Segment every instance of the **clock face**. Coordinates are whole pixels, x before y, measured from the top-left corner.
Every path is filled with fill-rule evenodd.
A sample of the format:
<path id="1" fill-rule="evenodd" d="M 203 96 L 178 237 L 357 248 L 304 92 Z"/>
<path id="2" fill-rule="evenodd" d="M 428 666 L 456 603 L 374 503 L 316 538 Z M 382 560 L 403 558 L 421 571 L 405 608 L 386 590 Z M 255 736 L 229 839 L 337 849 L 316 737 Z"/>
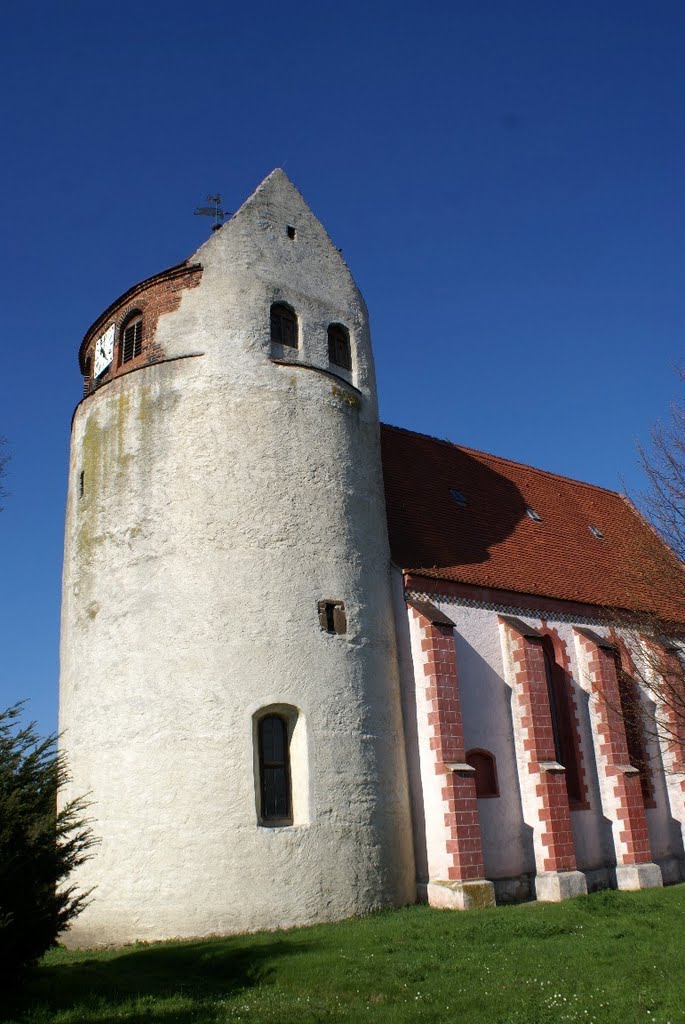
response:
<path id="1" fill-rule="evenodd" d="M 111 363 L 113 358 L 115 329 L 115 325 L 111 324 L 103 335 L 95 342 L 94 376 L 98 377 L 106 370 Z"/>

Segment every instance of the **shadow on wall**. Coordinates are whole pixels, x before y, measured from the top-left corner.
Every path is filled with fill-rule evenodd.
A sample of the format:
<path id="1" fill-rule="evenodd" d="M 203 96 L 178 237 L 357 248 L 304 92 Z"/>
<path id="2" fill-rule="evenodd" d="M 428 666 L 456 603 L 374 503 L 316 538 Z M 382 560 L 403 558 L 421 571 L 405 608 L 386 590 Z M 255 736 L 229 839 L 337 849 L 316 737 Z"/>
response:
<path id="1" fill-rule="evenodd" d="M 120 1016 L 137 1020 L 173 1022 L 177 1024 L 197 1024 L 208 1019 L 206 1004 L 214 1005 L 217 998 L 234 996 L 267 980 L 272 971 L 270 964 L 279 956 L 297 956 L 311 948 L 303 943 L 277 941 L 253 942 L 244 947 L 244 936 L 224 939 L 135 947 L 111 955 L 99 950 L 97 958 L 86 955 L 76 962 L 42 966 L 34 970 L 16 999 L 11 1019 L 18 1022 L 34 1020 L 40 1008 L 49 1008 L 50 1014 L 77 1012 L 91 1024 L 105 1024 Z M 144 1004 L 135 1009 L 137 1000 Z"/>
<path id="2" fill-rule="evenodd" d="M 415 571 L 486 562 L 490 557 L 490 549 L 510 536 L 526 514 L 526 503 L 517 486 L 466 451 L 446 442 L 383 425 L 381 431 L 384 480 L 391 550 L 394 561 L 405 569 Z"/>
<path id="3" fill-rule="evenodd" d="M 491 880 L 510 879 L 535 872 L 535 858 L 532 828 L 526 825 L 515 751 L 514 729 L 511 705 L 513 697 L 512 691 L 496 670 L 466 638 L 455 631 L 465 749 L 480 748 L 491 752 L 496 759 L 500 796 L 478 800 L 486 878 Z M 506 902 L 506 887 L 501 886 L 497 901 Z"/>

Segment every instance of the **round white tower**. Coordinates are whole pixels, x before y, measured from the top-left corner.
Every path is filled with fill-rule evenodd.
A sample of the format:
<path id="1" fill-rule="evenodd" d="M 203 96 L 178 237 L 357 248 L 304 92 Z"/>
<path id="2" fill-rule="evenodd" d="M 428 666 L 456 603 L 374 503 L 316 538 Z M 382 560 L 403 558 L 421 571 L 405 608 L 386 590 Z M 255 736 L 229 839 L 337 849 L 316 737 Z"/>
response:
<path id="1" fill-rule="evenodd" d="M 99 848 L 75 879 L 83 887 L 95 886 L 92 902 L 66 938 L 75 945 L 272 928 L 328 920 L 414 900 L 414 874 L 372 356 L 366 307 L 339 252 L 283 172 L 277 169 L 191 259 L 130 289 L 95 322 L 80 348 L 86 396 L 75 412 L 72 435 L 63 590 L 60 728 L 73 780 L 66 796 L 90 792 Z"/>

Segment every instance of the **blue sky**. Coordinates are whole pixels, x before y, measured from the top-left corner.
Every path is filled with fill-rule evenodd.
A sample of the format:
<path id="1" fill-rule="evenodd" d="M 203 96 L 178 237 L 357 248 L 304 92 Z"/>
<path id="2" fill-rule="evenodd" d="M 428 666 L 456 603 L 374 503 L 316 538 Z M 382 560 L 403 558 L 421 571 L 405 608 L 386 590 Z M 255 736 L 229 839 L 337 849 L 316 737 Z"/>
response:
<path id="1" fill-rule="evenodd" d="M 193 216 L 193 207 L 217 190 L 233 211 L 274 166 L 283 166 L 341 247 L 370 307 L 382 416 L 387 421 L 614 488 L 641 488 L 633 447 L 678 394 L 675 366 L 684 363 L 685 6 L 679 2 L 512 2 L 392 4 L 261 3 L 254 13 L 244 5 L 62 0 L 5 6 L 1 24 L 3 158 L 0 167 L 3 236 L 0 428 L 12 452 L 8 499 L 0 516 L 0 704 L 31 697 L 31 712 L 45 732 L 56 726 L 60 572 L 70 418 L 82 390 L 76 357 L 81 336 L 98 313 L 132 283 L 188 256 L 207 236 L 209 224 Z"/>

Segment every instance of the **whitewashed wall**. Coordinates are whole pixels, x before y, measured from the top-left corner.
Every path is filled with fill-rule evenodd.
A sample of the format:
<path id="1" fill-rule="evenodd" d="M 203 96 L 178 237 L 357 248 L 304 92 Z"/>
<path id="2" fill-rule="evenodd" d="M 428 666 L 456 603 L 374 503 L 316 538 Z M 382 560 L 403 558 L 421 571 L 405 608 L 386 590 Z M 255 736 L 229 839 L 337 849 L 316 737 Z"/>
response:
<path id="1" fill-rule="evenodd" d="M 515 882 L 535 873 L 532 834 L 523 819 L 519 773 L 524 766 L 517 766 L 511 707 L 511 678 L 504 665 L 498 611 L 428 595 L 428 599 L 455 623 L 457 667 L 466 749 L 481 748 L 495 754 L 500 797 L 478 800 L 486 877 L 500 882 L 497 892 L 506 897 L 523 896 L 526 887 Z M 543 607 L 537 615 L 515 607 L 505 609 L 538 630 L 546 626 L 556 630 L 568 653 L 578 720 L 583 776 L 591 809 L 572 811 L 571 815 L 578 867 L 587 874 L 589 887 L 611 885 L 614 856 L 611 826 L 602 813 L 591 726 L 589 683 L 579 663 L 573 625 L 586 625 L 588 620 L 562 621 Z M 415 852 L 419 881 L 432 876 L 433 864 L 425 854 L 437 843 L 442 825 L 441 814 L 434 809 L 421 765 L 422 740 L 426 730 L 422 720 L 421 698 L 414 697 L 423 682 L 415 678 L 409 638 L 409 626 L 400 575 L 397 571 L 394 592 L 400 642 L 400 662 L 415 835 Z M 684 872 L 682 840 L 683 812 L 679 786 L 661 770 L 660 752 L 651 748 L 656 808 L 647 811 L 653 857 L 661 867 L 666 881 L 676 881 Z M 593 623 L 592 629 L 604 636 L 607 631 Z"/>
<path id="2" fill-rule="evenodd" d="M 178 310 L 160 318 L 156 341 L 174 361 L 139 369 L 98 390 L 77 409 L 72 436 L 64 563 L 60 727 L 74 780 L 67 794 L 92 792 L 94 829 L 103 842 L 76 879 L 85 887 L 95 886 L 93 901 L 66 938 L 72 944 L 106 943 L 289 926 L 332 919 L 414 900 L 414 872 L 372 355 L 366 308 L 341 256 L 284 173 L 275 171 L 235 216 L 192 257 L 205 267 L 199 287 L 183 292 Z M 296 771 L 296 825 L 280 829 L 257 826 L 253 761 L 253 714 L 271 703 L 300 709 Z M 339 320 L 350 330 L 355 391 L 337 376 L 271 361 L 269 306 L 280 299 L 292 304 L 300 319 L 301 348 L 284 356 L 328 370 L 327 324 Z M 327 598 L 345 601 L 349 631 L 343 637 L 321 632 L 316 603 Z"/>

